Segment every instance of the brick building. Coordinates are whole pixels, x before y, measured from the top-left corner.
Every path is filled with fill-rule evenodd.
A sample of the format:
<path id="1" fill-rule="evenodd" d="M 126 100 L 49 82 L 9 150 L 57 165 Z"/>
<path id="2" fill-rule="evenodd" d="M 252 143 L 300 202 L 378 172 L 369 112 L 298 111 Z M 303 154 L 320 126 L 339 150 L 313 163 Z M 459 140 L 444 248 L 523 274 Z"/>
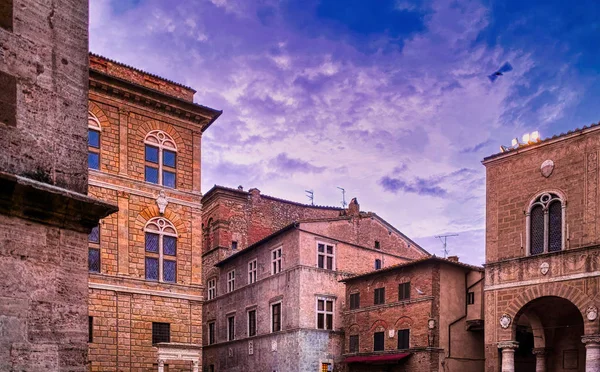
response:
<path id="1" fill-rule="evenodd" d="M 345 306 L 344 285 L 338 281 L 344 276 L 427 256 L 428 253 L 375 214 L 360 212 L 356 200 L 352 201 L 347 210 L 337 208 L 308 206 L 263 195 L 256 189 L 247 191 L 215 187 L 203 197 L 203 221 L 205 221 L 204 274 L 207 291 L 204 312 L 203 362 L 206 371 L 312 371 L 343 370 L 344 366 L 339 364 L 343 346 L 342 312 Z"/>
<path id="2" fill-rule="evenodd" d="M 400 371 L 423 372 L 445 371 L 454 372 L 475 372 L 484 370 L 483 317 L 483 268 L 459 263 L 457 257 L 443 259 L 434 256 L 402 263 L 360 275 L 356 275 L 342 280 L 346 284 L 345 303 L 343 310 L 343 326 L 345 331 L 344 356 L 349 371 Z"/>
<path id="3" fill-rule="evenodd" d="M 87 57 L 88 3 L 76 0 L 2 0 L 0 5 L 0 269 L 3 275 L 0 287 L 0 371 L 87 371 L 87 246 L 86 238 L 99 219 L 117 210 L 116 206 L 88 197 L 86 127 L 88 62 Z"/>
<path id="4" fill-rule="evenodd" d="M 119 206 L 119 212 L 105 219 L 89 234 L 89 355 L 92 371 L 161 370 L 164 363 L 169 371 L 198 369 L 200 364 L 202 337 L 202 304 L 203 296 L 201 242 L 201 134 L 217 119 L 221 112 L 192 102 L 195 90 L 91 53 L 89 73 L 88 159 L 90 194 Z"/>
<path id="5" fill-rule="evenodd" d="M 599 177 L 598 154 L 600 147 L 600 126 L 593 125 L 544 140 L 528 144 L 485 158 L 483 162 L 487 171 L 485 300 L 486 304 L 485 327 L 486 371 L 583 371 L 600 371 L 600 333 L 598 315 L 600 276 L 600 216 L 598 194 Z"/>

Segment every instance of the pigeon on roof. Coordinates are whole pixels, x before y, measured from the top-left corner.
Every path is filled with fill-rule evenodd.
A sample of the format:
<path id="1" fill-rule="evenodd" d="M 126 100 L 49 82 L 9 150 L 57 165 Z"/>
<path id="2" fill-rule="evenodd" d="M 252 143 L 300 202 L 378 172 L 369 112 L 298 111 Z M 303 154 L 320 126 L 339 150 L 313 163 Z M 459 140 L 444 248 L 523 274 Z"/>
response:
<path id="1" fill-rule="evenodd" d="M 492 83 L 500 76 L 504 75 L 504 73 L 514 70 L 510 63 L 506 62 L 505 64 L 500 67 L 497 71 L 490 75 L 488 77 Z"/>

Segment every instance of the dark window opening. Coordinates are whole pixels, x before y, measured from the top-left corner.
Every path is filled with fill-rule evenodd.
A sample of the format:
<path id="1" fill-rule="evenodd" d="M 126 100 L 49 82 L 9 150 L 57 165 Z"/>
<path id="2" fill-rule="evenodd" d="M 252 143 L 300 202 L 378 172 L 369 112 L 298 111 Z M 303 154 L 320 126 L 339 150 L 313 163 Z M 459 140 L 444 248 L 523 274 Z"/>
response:
<path id="1" fill-rule="evenodd" d="M 375 332 L 374 335 L 374 351 L 383 351 L 384 349 L 384 332 Z"/>
<path id="2" fill-rule="evenodd" d="M 350 295 L 350 309 L 358 309 L 360 306 L 360 294 L 358 293 L 353 293 L 351 294 Z"/>
<path id="3" fill-rule="evenodd" d="M 4 0 L 0 2 L 0 27 L 8 31 L 13 31 L 13 0 Z M 1 83 L 0 86 L 5 87 Z M 0 114 L 2 111 L 0 109 Z"/>
<path id="4" fill-rule="evenodd" d="M 170 342 L 170 323 L 166 323 L 152 322 L 152 343 L 154 344 L 164 342 Z"/>
<path id="5" fill-rule="evenodd" d="M 381 269 L 381 261 L 380 259 L 376 259 L 375 262 L 375 270 L 377 270 Z"/>
<path id="6" fill-rule="evenodd" d="M 359 350 L 359 336 L 357 335 L 351 335 L 349 338 L 349 352 L 352 353 L 357 353 Z"/>
<path id="7" fill-rule="evenodd" d="M 237 250 L 238 246 L 238 242 L 237 241 L 233 241 L 232 240 L 231 245 L 232 250 Z"/>
<path id="8" fill-rule="evenodd" d="M 375 305 L 384 304 L 385 302 L 385 288 L 376 288 L 374 292 L 374 303 Z"/>
<path id="9" fill-rule="evenodd" d="M 468 292 L 467 295 L 467 304 L 469 305 L 473 305 L 475 302 L 475 296 L 474 292 Z"/>
<path id="10" fill-rule="evenodd" d="M 402 330 L 398 330 L 398 349 L 409 349 L 410 347 L 409 342 L 409 338 L 410 330 L 408 329 L 404 329 Z"/>
<path id="11" fill-rule="evenodd" d="M 375 241 L 374 247 L 376 248 L 374 249 L 380 249 L 380 243 L 379 241 Z"/>
<path id="12" fill-rule="evenodd" d="M 208 324 L 208 344 L 211 345 L 215 343 L 215 323 L 213 322 L 209 323 Z"/>
<path id="13" fill-rule="evenodd" d="M 406 300 L 410 299 L 410 282 L 405 283 L 399 284 L 399 300 Z"/>
<path id="14" fill-rule="evenodd" d="M 100 272 L 101 265 L 100 264 L 100 249 L 96 248 L 89 248 L 88 251 L 88 270 L 91 272 L 96 272 L 96 273 Z"/>
<path id="15" fill-rule="evenodd" d="M 17 80 L 15 76 L 0 71 L 0 88 L 0 122 L 10 127 L 16 127 L 16 108 L 17 86 Z M 0 1 L 0 7 L 9 6 L 12 14 L 12 1 L 7 1 L 11 4 L 3 4 L 7 2 L 6 1 Z M 2 22 L 3 14 L 0 14 L 0 28 Z M 12 23 L 12 15 L 11 13 L 10 18 Z"/>
<path id="16" fill-rule="evenodd" d="M 542 206 L 539 205 L 532 208 L 530 215 L 530 250 L 532 255 L 544 253 L 544 214 Z"/>
<path id="17" fill-rule="evenodd" d="M 90 316 L 88 318 L 88 342 L 92 343 L 93 341 L 93 318 L 94 317 Z"/>
<path id="18" fill-rule="evenodd" d="M 248 312 L 248 335 L 251 336 L 255 336 L 256 334 L 256 310 L 252 310 Z"/>
<path id="19" fill-rule="evenodd" d="M 227 318 L 228 324 L 228 329 L 227 327 L 228 333 L 228 341 L 231 341 L 235 339 L 235 317 L 233 316 L 231 316 Z"/>
<path id="20" fill-rule="evenodd" d="M 562 248 L 562 207 L 560 202 L 556 201 L 550 204 L 549 211 L 549 226 L 548 239 L 548 251 L 551 252 L 560 251 Z"/>
<path id="21" fill-rule="evenodd" d="M 88 242 L 95 243 L 100 243 L 100 230 L 99 225 L 98 225 L 93 228 L 88 236 Z"/>
<path id="22" fill-rule="evenodd" d="M 281 330 L 281 303 L 277 303 L 279 304 L 273 304 L 272 307 L 272 332 L 277 332 Z"/>

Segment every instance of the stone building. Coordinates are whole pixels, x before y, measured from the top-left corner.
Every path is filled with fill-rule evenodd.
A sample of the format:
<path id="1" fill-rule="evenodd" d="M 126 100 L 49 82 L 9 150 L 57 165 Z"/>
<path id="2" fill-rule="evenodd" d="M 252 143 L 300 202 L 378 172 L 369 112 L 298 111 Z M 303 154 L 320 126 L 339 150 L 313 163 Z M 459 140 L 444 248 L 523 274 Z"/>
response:
<path id="1" fill-rule="evenodd" d="M 3 275 L 0 287 L 0 371 L 86 371 L 88 326 L 87 307 L 87 235 L 100 219 L 117 210 L 116 206 L 88 197 L 86 129 L 88 59 L 87 54 L 88 2 L 72 0 L 2 0 L 0 5 L 0 270 Z"/>
<path id="2" fill-rule="evenodd" d="M 344 366 L 339 364 L 343 346 L 342 312 L 345 307 L 344 285 L 338 281 L 346 275 L 367 272 L 376 267 L 391 265 L 429 255 L 424 250 L 375 214 L 361 212 L 355 199 L 350 204 L 348 210 L 303 205 L 263 195 L 257 190 L 244 191 L 216 187 L 207 193 L 203 200 L 203 219 L 207 225 L 204 250 L 206 298 L 204 308 L 203 360 L 205 371 L 322 371 L 343 370 Z M 278 228 L 280 223 L 288 223 Z"/>
<path id="3" fill-rule="evenodd" d="M 398 264 L 341 280 L 346 284 L 345 303 L 343 307 L 344 349 L 344 362 L 351 372 L 367 371 L 454 372 L 478 372 L 484 370 L 483 315 L 483 268 L 460 263 L 456 256 L 444 259 L 433 256 Z"/>
<path id="4" fill-rule="evenodd" d="M 594 125 L 521 146 L 483 159 L 487 172 L 485 296 L 486 309 L 485 322 L 486 371 L 581 371 L 600 371 L 600 333 L 598 315 L 600 276 L 600 219 L 598 154 L 600 147 L 600 126 Z"/>
<path id="5" fill-rule="evenodd" d="M 202 281 L 201 222 L 201 135 L 219 116 L 221 112 L 193 102 L 193 89 L 96 55 L 91 54 L 89 71 L 88 156 L 90 194 L 119 206 L 119 212 L 103 220 L 88 237 L 89 253 L 89 355 L 92 371 L 162 370 L 166 364 L 169 371 L 198 369 L 201 362 L 203 285 Z"/>

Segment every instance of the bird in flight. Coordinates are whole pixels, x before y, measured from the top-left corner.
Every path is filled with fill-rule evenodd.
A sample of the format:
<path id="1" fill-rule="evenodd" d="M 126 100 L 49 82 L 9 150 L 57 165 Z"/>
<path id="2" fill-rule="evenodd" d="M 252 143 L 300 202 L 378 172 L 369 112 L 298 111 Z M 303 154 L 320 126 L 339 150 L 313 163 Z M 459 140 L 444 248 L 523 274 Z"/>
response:
<path id="1" fill-rule="evenodd" d="M 492 83 L 500 76 L 504 75 L 504 73 L 514 70 L 510 63 L 506 62 L 505 64 L 500 67 L 497 71 L 490 75 L 488 77 Z"/>

